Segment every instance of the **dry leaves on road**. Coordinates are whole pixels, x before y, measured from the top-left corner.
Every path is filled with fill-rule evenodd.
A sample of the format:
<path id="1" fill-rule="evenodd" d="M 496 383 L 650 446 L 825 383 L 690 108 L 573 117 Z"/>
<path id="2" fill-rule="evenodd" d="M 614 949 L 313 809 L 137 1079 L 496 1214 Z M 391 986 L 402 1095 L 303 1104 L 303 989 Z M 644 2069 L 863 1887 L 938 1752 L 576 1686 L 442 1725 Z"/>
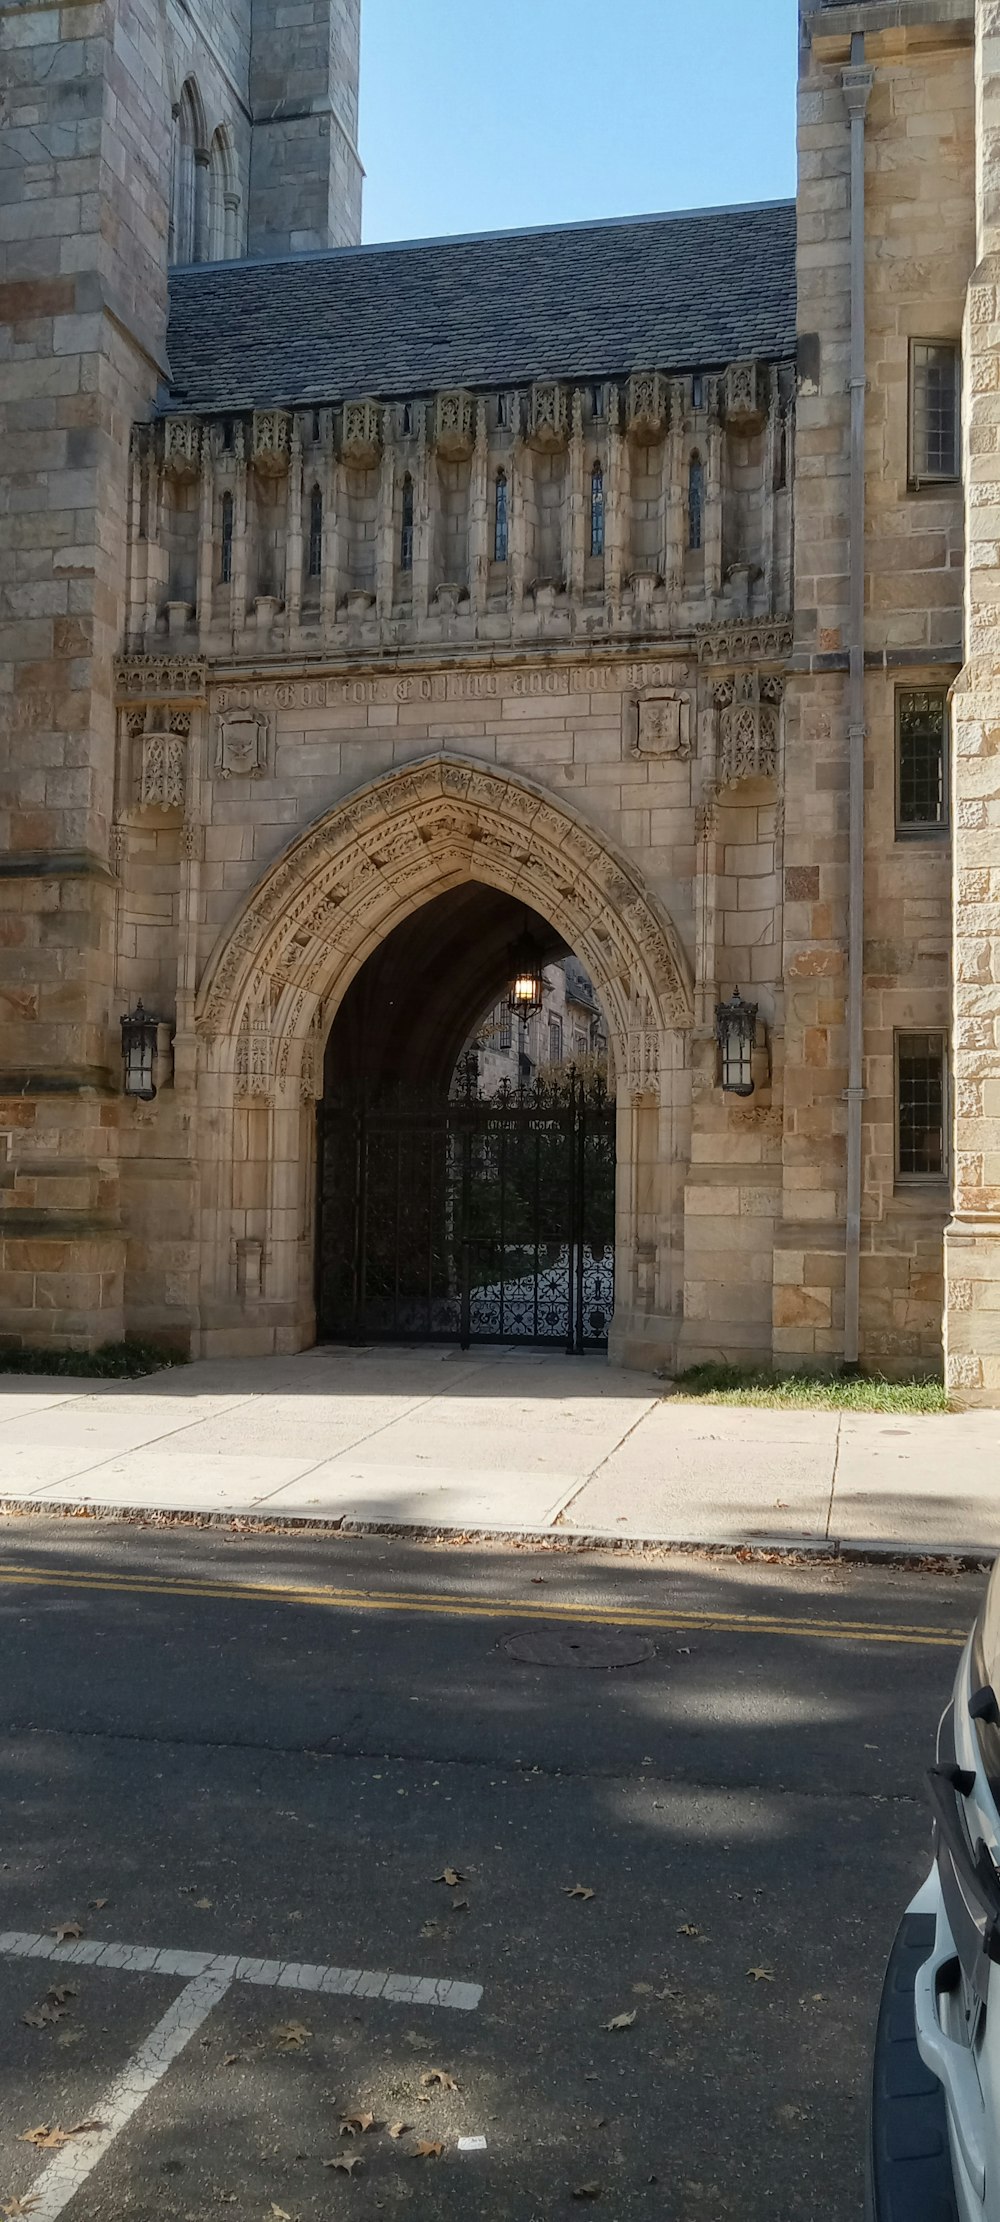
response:
<path id="1" fill-rule="evenodd" d="M 601 2197 L 603 2188 L 600 2183 L 592 2181 L 580 2185 L 574 2188 L 571 2193 L 572 2199 L 579 2202 L 595 2201 Z"/>
<path id="2" fill-rule="evenodd" d="M 429 1940 L 445 1933 L 445 1924 L 439 1921 L 429 1920 L 423 1924 L 420 1933 L 420 1937 L 425 1940 Z"/>
<path id="3" fill-rule="evenodd" d="M 102 1910 L 106 1908 L 110 1901 L 105 1897 L 98 1897 L 88 1902 L 88 1910 Z"/>
<path id="4" fill-rule="evenodd" d="M 63 2129 L 57 2125 L 42 2124 L 18 2135 L 18 2141 L 29 2143 L 38 2149 L 47 2150 L 58 2150 L 76 2137 L 103 2129 L 105 2125 L 98 2119 L 89 2119 Z"/>
<path id="5" fill-rule="evenodd" d="M 274 2026 L 272 2034 L 276 2047 L 285 2051 L 301 2048 L 312 2035 L 312 2031 L 305 2025 L 297 2021 L 291 2021 Z"/>
<path id="6" fill-rule="evenodd" d="M 0 2214 L 5 2218 L 5 2222 L 13 2222 L 13 2218 L 29 2215 L 40 2203 L 37 2197 L 30 2194 L 26 2197 L 12 2196 L 0 2205 Z"/>
<path id="7" fill-rule="evenodd" d="M 427 2090 L 437 2086 L 444 2090 L 458 2093 L 460 2086 L 454 2078 L 447 2072 L 436 2068 L 427 2071 L 422 2074 L 420 2079 L 422 2087 Z"/>
<path id="8" fill-rule="evenodd" d="M 611 2032 L 621 2031 L 630 2028 L 635 2024 L 637 2017 L 637 2011 L 633 2009 L 629 2012 L 623 2012 L 615 2016 L 603 2025 L 605 2030 Z"/>
<path id="9" fill-rule="evenodd" d="M 746 1977 L 756 1983 L 763 1982 L 773 1983 L 775 1979 L 773 1971 L 764 1966 L 751 1966 L 746 1971 Z"/>
<path id="10" fill-rule="evenodd" d="M 707 1941 L 707 1935 L 696 1925 L 689 1922 L 679 1926 L 676 1933 L 681 1936 L 700 1941 Z"/>
<path id="11" fill-rule="evenodd" d="M 84 1933 L 81 1925 L 74 1921 L 58 1923 L 51 1932 L 57 1942 L 74 1941 L 82 1939 Z"/>
<path id="12" fill-rule="evenodd" d="M 377 2126 L 374 2114 L 370 2110 L 350 2115 L 342 2118 L 340 2124 L 340 2134 L 352 2137 L 372 2130 Z"/>
<path id="13" fill-rule="evenodd" d="M 40 2007 L 27 2009 L 22 2016 L 23 2023 L 30 2027 L 40 2029 L 53 2026 L 66 2017 L 70 2010 L 68 2001 L 78 1995 L 75 1986 L 59 1985 L 50 1989 Z"/>
<path id="14" fill-rule="evenodd" d="M 442 1883 L 451 1888 L 456 1888 L 466 1880 L 465 1875 L 455 1867 L 445 1867 L 441 1874 L 432 1879 L 437 1883 Z"/>
<path id="15" fill-rule="evenodd" d="M 438 2159 L 444 2154 L 445 2148 L 444 2142 L 440 2140 L 418 2140 L 413 2150 L 411 2157 L 430 2158 Z"/>
<path id="16" fill-rule="evenodd" d="M 338 2155 L 331 2159 L 324 2161 L 323 2166 L 331 2170 L 343 2172 L 351 2176 L 354 2172 L 363 2170 L 364 2164 L 359 2155 Z"/>
<path id="17" fill-rule="evenodd" d="M 398 2140 L 410 2131 L 412 2125 L 400 2120 L 388 2124 L 388 2134 L 391 2139 Z"/>
<path id="18" fill-rule="evenodd" d="M 580 1883 L 576 1883 L 572 1886 L 563 1886 L 563 1894 L 573 1899 L 585 1901 L 593 1900 L 596 1894 L 593 1888 L 585 1886 Z"/>

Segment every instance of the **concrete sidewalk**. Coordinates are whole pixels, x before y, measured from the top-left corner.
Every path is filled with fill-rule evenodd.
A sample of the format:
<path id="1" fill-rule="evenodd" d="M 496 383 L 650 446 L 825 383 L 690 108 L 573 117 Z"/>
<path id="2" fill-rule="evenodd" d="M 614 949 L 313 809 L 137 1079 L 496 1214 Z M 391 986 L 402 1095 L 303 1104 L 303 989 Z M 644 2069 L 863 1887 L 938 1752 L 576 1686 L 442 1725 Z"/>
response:
<path id="1" fill-rule="evenodd" d="M 285 1359 L 203 1362 L 131 1382 L 0 1376 L 0 1505 L 182 1512 L 487 1531 L 524 1531 L 724 1545 L 779 1543 L 989 1552 L 1000 1542 L 1000 1416 L 982 1412 L 921 1418 L 726 1407 L 665 1397 L 657 1381 L 592 1360 L 511 1350 L 325 1349 Z"/>

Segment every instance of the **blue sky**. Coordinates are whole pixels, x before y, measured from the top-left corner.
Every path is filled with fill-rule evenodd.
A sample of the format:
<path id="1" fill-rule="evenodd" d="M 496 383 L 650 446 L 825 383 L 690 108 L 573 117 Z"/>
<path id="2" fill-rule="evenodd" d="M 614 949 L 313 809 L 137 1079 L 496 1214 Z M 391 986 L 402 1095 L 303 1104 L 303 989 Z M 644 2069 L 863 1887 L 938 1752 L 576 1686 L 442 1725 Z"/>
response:
<path id="1" fill-rule="evenodd" d="M 795 0 L 581 0 L 363 0 L 361 151 L 366 170 L 364 235 L 367 240 L 395 239 L 782 197 L 794 191 Z"/>

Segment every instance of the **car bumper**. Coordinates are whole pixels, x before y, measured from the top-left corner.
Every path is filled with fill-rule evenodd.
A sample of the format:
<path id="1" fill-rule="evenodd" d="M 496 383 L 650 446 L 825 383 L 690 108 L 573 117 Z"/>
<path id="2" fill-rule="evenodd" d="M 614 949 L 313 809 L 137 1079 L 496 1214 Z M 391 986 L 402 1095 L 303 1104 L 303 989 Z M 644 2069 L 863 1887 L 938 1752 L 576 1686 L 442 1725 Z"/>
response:
<path id="1" fill-rule="evenodd" d="M 945 2097 L 941 2082 L 923 2062 L 917 2046 L 914 2000 L 916 1975 L 934 1948 L 936 1924 L 930 1890 L 924 1890 L 904 1916 L 895 1938 L 884 1981 L 876 2035 L 867 2157 L 866 2222 L 961 2222 L 950 2149 Z"/>

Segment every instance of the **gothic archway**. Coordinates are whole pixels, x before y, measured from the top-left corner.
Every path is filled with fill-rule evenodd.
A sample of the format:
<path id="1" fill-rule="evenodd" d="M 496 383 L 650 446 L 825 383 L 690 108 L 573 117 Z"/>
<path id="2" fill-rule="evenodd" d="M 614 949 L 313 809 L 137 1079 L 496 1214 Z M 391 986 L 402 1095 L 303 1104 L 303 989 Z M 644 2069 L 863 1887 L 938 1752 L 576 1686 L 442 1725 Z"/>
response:
<path id="1" fill-rule="evenodd" d="M 199 1094 L 213 1157 L 203 1235 L 203 1287 L 212 1316 L 244 1319 L 248 1304 L 272 1324 L 272 1347 L 297 1347 L 311 1339 L 311 1197 L 306 1123 L 321 1089 L 323 1047 L 340 1003 L 362 964 L 407 915 L 448 889 L 472 880 L 502 891 L 542 916 L 589 970 L 608 1021 L 619 1088 L 618 1304 L 612 1354 L 637 1356 L 636 1339 L 654 1361 L 669 1357 L 675 1299 L 672 1278 L 677 1123 L 686 1111 L 684 1030 L 692 1023 L 691 972 L 675 931 L 625 856 L 568 807 L 523 778 L 459 758 L 438 755 L 376 780 L 304 832 L 265 874 L 212 954 L 197 999 Z M 226 1194 L 226 1130 L 235 1180 Z M 254 1201 L 248 1162 L 260 1167 Z"/>

